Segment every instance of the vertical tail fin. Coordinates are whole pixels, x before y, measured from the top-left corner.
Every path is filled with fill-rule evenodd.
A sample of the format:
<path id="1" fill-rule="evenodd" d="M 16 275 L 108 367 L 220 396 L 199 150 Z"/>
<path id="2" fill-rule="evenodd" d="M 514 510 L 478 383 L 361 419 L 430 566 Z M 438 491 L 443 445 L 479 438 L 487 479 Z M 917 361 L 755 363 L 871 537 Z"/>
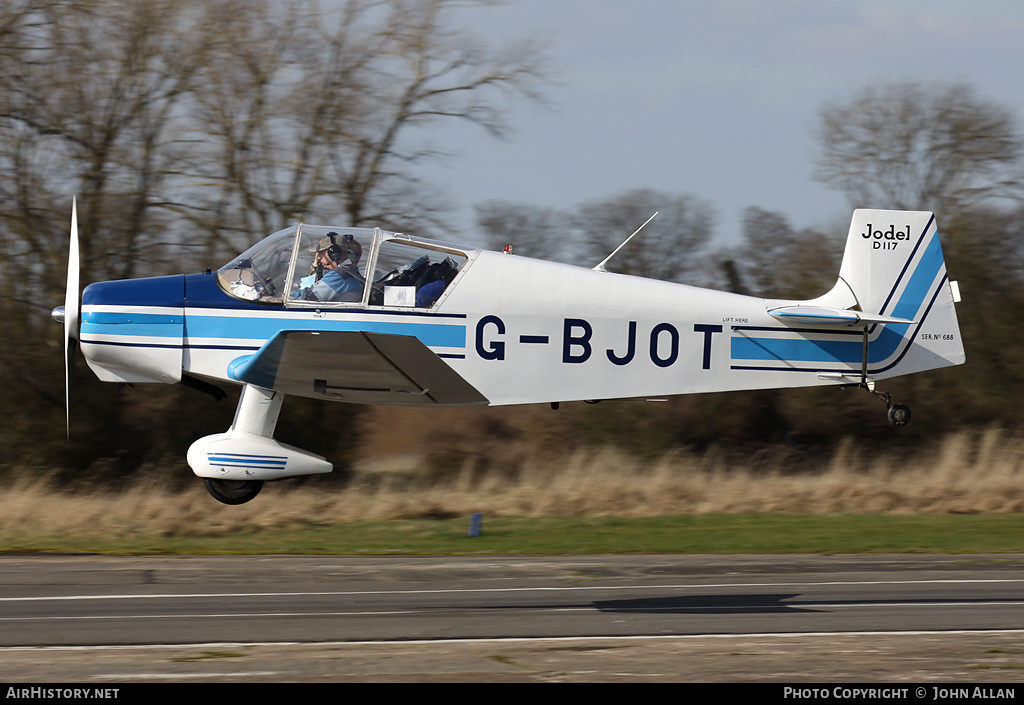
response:
<path id="1" fill-rule="evenodd" d="M 853 216 L 837 286 L 825 299 L 832 299 L 830 303 L 863 312 L 869 321 L 871 316 L 901 319 L 913 322 L 877 324 L 869 327 L 866 372 L 873 378 L 878 379 L 963 363 L 965 355 L 955 309 L 956 287 L 949 282 L 934 214 L 929 212 L 909 211 L 857 210 Z"/>

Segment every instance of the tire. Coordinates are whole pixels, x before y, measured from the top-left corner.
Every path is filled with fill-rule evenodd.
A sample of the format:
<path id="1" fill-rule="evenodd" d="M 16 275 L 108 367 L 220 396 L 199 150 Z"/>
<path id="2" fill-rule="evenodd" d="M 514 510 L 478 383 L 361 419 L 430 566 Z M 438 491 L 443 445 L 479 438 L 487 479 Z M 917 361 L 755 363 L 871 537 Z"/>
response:
<path id="1" fill-rule="evenodd" d="M 909 407 L 903 404 L 893 404 L 888 411 L 888 417 L 890 422 L 897 427 L 902 426 L 909 422 L 911 418 L 911 413 Z"/>
<path id="2" fill-rule="evenodd" d="M 230 505 L 238 505 L 246 503 L 258 495 L 263 486 L 264 482 L 259 480 L 223 480 L 208 478 L 202 478 L 206 489 L 213 498 L 222 503 Z"/>

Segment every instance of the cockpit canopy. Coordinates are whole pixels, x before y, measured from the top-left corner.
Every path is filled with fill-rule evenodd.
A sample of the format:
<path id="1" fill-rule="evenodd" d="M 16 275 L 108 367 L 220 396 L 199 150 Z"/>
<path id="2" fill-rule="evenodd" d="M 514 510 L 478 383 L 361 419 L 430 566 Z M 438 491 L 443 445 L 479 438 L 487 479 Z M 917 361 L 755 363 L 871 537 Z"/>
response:
<path id="1" fill-rule="evenodd" d="M 281 230 L 266 238 L 218 270 L 218 281 L 224 290 L 240 299 L 295 307 L 372 306 L 431 308 L 441 299 L 456 276 L 470 258 L 467 252 L 442 244 L 377 229 L 308 225 L 302 224 Z"/>

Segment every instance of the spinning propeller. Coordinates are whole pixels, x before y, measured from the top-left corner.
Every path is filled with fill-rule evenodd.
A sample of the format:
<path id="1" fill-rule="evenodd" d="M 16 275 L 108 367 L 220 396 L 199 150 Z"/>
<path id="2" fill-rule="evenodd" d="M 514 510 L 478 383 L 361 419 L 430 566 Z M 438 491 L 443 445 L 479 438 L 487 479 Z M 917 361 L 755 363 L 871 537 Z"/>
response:
<path id="1" fill-rule="evenodd" d="M 52 313 L 55 320 L 64 324 L 65 375 L 65 403 L 67 436 L 70 441 L 70 412 L 73 393 L 76 355 L 79 341 L 80 311 L 79 246 L 77 215 L 77 205 L 75 200 L 72 212 L 66 293 L 64 306 L 55 308 Z"/>

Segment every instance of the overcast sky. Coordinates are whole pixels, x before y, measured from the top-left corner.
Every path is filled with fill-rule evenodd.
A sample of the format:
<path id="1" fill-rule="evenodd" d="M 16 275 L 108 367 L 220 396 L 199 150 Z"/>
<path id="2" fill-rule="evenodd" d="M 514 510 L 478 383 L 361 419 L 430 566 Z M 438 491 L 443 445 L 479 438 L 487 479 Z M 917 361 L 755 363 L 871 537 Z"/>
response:
<path id="1" fill-rule="evenodd" d="M 568 208 L 637 187 L 697 195 L 713 203 L 718 215 L 717 238 L 723 244 L 736 237 L 743 208 L 757 206 L 786 214 L 796 228 L 849 220 L 850 209 L 843 197 L 815 181 L 813 125 L 821 105 L 850 97 L 872 83 L 898 80 L 967 82 L 975 86 L 980 97 L 1003 104 L 1024 119 L 1024 1 L 1005 0 L 511 0 L 503 7 L 460 10 L 459 18 L 499 44 L 541 32 L 548 37 L 560 84 L 549 90 L 550 108 L 520 106 L 510 117 L 515 134 L 502 143 L 463 127 L 440 138 L 458 143 L 459 156 L 434 174 L 460 207 L 461 221 L 471 226 L 473 204 L 494 199 Z"/>

